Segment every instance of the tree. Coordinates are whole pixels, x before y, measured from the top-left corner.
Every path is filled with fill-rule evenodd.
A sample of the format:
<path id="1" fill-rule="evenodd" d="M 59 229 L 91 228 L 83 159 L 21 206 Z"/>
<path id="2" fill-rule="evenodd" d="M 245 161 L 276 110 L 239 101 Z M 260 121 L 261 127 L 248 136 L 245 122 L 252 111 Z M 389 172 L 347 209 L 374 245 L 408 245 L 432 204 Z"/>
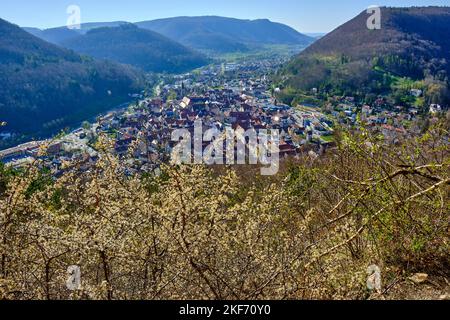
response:
<path id="1" fill-rule="evenodd" d="M 256 168 L 210 168 L 203 166 L 163 166 L 161 175 L 123 175 L 127 158 L 121 161 L 110 152 L 112 145 L 105 137 L 98 141 L 99 161 L 88 171 L 78 170 L 80 163 L 67 163 L 67 171 L 61 176 L 36 185 L 42 175 L 39 163 L 35 163 L 21 173 L 10 177 L 0 200 L 0 297 L 10 299 L 261 299 L 367 299 L 366 274 L 367 267 L 376 263 L 387 277 L 394 278 L 415 270 L 446 272 L 448 260 L 448 210 L 450 177 L 448 131 L 440 122 L 417 139 L 404 140 L 401 145 L 391 145 L 364 129 L 355 134 L 341 130 L 337 138 L 337 149 L 313 161 L 308 155 L 295 162 L 283 163 L 284 171 L 270 179 L 255 177 Z M 82 289 L 70 292 L 65 286 L 67 266 L 80 265 L 82 272 Z"/>
<path id="2" fill-rule="evenodd" d="M 87 121 L 84 121 L 82 124 L 82 128 L 87 131 L 88 130 L 92 129 L 91 128 L 91 124 Z"/>

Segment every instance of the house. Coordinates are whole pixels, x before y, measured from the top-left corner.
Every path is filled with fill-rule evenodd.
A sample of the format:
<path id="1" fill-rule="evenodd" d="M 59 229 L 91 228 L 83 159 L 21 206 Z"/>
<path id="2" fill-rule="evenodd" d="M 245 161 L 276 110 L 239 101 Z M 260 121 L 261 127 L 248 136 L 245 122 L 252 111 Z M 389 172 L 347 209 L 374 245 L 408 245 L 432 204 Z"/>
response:
<path id="1" fill-rule="evenodd" d="M 419 89 L 411 89 L 410 92 L 411 95 L 415 97 L 421 97 L 423 93 L 423 91 Z"/>
<path id="2" fill-rule="evenodd" d="M 363 115 L 368 116 L 372 114 L 372 108 L 368 105 L 364 105 L 362 108 L 362 114 L 365 114 Z"/>
<path id="3" fill-rule="evenodd" d="M 436 104 L 431 104 L 430 107 L 430 114 L 434 115 L 442 111 L 442 109 L 440 105 Z"/>
<path id="4" fill-rule="evenodd" d="M 47 151 L 46 151 L 48 155 L 55 155 L 60 153 L 62 149 L 62 142 L 57 142 L 48 146 Z"/>
<path id="5" fill-rule="evenodd" d="M 297 152 L 296 148 L 292 145 L 285 142 L 279 145 L 279 155 L 280 157 L 293 156 L 297 154 Z"/>

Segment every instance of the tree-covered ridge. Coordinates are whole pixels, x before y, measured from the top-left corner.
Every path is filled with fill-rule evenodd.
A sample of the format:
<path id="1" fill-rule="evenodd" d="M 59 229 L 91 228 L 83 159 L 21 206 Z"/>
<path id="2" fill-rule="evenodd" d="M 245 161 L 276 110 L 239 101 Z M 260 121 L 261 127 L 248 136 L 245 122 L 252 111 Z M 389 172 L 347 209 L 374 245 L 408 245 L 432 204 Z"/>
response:
<path id="1" fill-rule="evenodd" d="M 392 77 L 408 78 L 414 81 L 419 80 L 425 80 L 427 86 L 439 86 L 439 97 L 434 100 L 447 105 L 450 101 L 450 94 L 448 90 L 450 70 L 450 7 L 394 8 L 383 8 L 381 10 L 381 30 L 369 30 L 366 25 L 370 14 L 364 12 L 319 40 L 308 48 L 297 57 L 286 67 L 287 85 L 297 89 L 308 90 L 315 88 L 349 94 L 371 92 L 380 94 L 391 91 Z"/>
<path id="2" fill-rule="evenodd" d="M 148 72 L 157 72 L 180 73 L 189 71 L 202 66 L 208 63 L 207 59 L 202 55 L 178 43 L 152 31 L 141 29 L 131 24 L 128 24 L 117 27 L 106 27 L 94 29 L 89 31 L 83 35 L 60 42 L 62 46 L 75 50 L 77 52 L 88 55 L 93 57 L 106 59 L 135 66 L 140 68 Z"/>
<path id="3" fill-rule="evenodd" d="M 139 27 L 155 31 L 164 35 L 187 46 L 198 49 L 219 52 L 231 52 L 252 50 L 253 46 L 282 44 L 285 45 L 301 45 L 306 46 L 312 43 L 314 39 L 298 32 L 292 28 L 282 24 L 272 22 L 266 19 L 254 20 L 244 20 L 212 16 L 205 16 L 203 17 L 180 17 L 147 21 L 136 23 Z"/>
<path id="4" fill-rule="evenodd" d="M 221 53 L 247 52 L 260 49 L 265 46 L 275 45 L 306 46 L 314 42 L 315 38 L 300 33 L 286 25 L 270 21 L 266 19 L 252 20 L 245 20 L 212 16 L 203 16 L 199 17 L 179 17 L 146 21 L 135 23 L 138 27 L 156 32 L 165 36 L 188 47 L 214 54 Z M 104 27 L 116 27 L 128 24 L 127 22 L 119 21 L 115 22 L 93 23 L 81 24 L 81 30 L 70 30 L 65 27 L 52 28 L 44 30 L 33 28 L 23 28 L 28 32 L 47 41 L 60 45 L 92 30 Z"/>
<path id="5" fill-rule="evenodd" d="M 85 34 L 89 31 L 97 28 L 108 27 L 115 27 L 128 23 L 121 21 L 115 21 L 111 22 L 104 22 L 88 23 L 84 23 L 80 25 L 80 29 L 70 29 L 65 26 L 45 29 L 34 28 L 30 27 L 23 27 L 24 30 L 46 41 L 54 44 L 59 45 L 63 42 L 76 37 L 80 35 Z"/>
<path id="6" fill-rule="evenodd" d="M 77 30 L 73 30 L 66 27 L 60 28 L 55 28 L 42 30 L 37 28 L 24 27 L 23 29 L 29 33 L 47 42 L 59 45 L 62 41 L 79 36 L 80 34 Z"/>
<path id="7" fill-rule="evenodd" d="M 105 138 L 96 144 L 101 155 L 95 167 L 85 173 L 78 163 L 66 163 L 67 173 L 55 180 L 36 162 L 24 171 L 12 173 L 0 167 L 0 298 L 11 299 L 237 299 L 330 299 L 403 298 L 392 294 L 398 284 L 403 284 L 412 273 L 425 272 L 441 283 L 448 274 L 448 237 L 450 165 L 447 124 L 440 123 L 418 138 L 391 145 L 363 130 L 356 135 L 341 131 L 337 139 L 337 149 L 316 160 L 306 155 L 298 162 L 288 164 L 279 176 L 255 178 L 252 168 L 209 168 L 202 166 L 163 166 L 161 174 L 126 176 L 122 162 L 109 153 L 111 146 Z M 65 288 L 67 269 L 71 265 L 79 265 L 82 271 L 80 290 L 70 291 Z M 367 268 L 373 264 L 380 268 L 383 284 L 378 293 L 367 288 Z"/>
<path id="8" fill-rule="evenodd" d="M 144 80 L 141 74 L 132 68 L 104 61 L 95 60 L 87 57 L 83 57 L 69 50 L 61 48 L 41 40 L 24 31 L 20 28 L 0 19 L 0 118 L 9 124 L 1 130 L 29 134 L 33 134 L 45 132 L 54 132 L 63 127 L 88 118 L 106 109 L 127 101 L 129 93 L 137 92 L 144 84 Z"/>

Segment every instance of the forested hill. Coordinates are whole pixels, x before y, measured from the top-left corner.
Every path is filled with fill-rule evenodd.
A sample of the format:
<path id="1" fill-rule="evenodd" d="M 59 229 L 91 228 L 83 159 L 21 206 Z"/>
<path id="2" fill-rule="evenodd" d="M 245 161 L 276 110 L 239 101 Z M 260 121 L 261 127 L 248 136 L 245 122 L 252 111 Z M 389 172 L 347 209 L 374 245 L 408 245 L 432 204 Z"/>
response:
<path id="1" fill-rule="evenodd" d="M 41 29 L 29 27 L 24 27 L 23 29 L 28 32 L 48 42 L 59 45 L 64 41 L 85 34 L 91 30 L 104 27 L 115 27 L 128 23 L 123 21 L 115 21 L 111 22 L 104 22 L 84 23 L 80 25 L 80 29 L 70 29 L 65 26 L 61 27 L 51 28 L 45 29 Z"/>
<path id="2" fill-rule="evenodd" d="M 74 50 L 79 53 L 85 54 L 94 57 L 107 59 L 135 66 L 149 72 L 158 72 L 179 73 L 186 72 L 205 65 L 209 62 L 204 56 L 178 43 L 152 31 L 141 29 L 131 23 L 117 27 L 106 27 L 90 30 L 85 34 L 74 38 L 70 38 L 62 42 L 61 45 Z"/>
<path id="3" fill-rule="evenodd" d="M 247 20 L 214 16 L 200 16 L 198 17 L 177 17 L 138 22 L 133 24 L 140 28 L 152 31 L 162 35 L 191 49 L 200 50 L 212 55 L 241 52 L 254 52 L 272 46 L 286 46 L 305 47 L 314 42 L 316 38 L 303 34 L 284 24 L 273 22 L 267 19 Z M 80 29 L 71 30 L 66 27 L 53 28 L 42 30 L 35 28 L 23 28 L 28 32 L 44 40 L 58 45 L 69 44 L 78 37 L 98 28 L 108 27 L 113 28 L 130 24 L 122 21 L 109 22 L 91 23 L 81 24 Z M 112 34 L 112 40 L 117 35 Z M 144 33 L 140 32 L 141 37 Z"/>
<path id="4" fill-rule="evenodd" d="M 135 24 L 139 27 L 155 31 L 164 35 L 187 46 L 198 49 L 222 52 L 245 51 L 250 49 L 254 46 L 263 45 L 299 45 L 306 46 L 312 43 L 314 39 L 298 32 L 292 28 L 279 23 L 272 22 L 266 19 L 254 20 L 244 20 L 213 16 L 204 16 L 200 17 L 179 17 L 140 22 Z"/>
<path id="5" fill-rule="evenodd" d="M 371 14 L 364 12 L 314 43 L 292 61 L 285 69 L 285 75 L 288 79 L 288 85 L 294 88 L 308 90 L 314 87 L 342 92 L 361 91 L 374 91 L 379 93 L 391 89 L 392 79 L 405 77 L 415 80 L 425 80 L 424 88 L 433 87 L 434 97 L 429 96 L 430 100 L 445 102 L 449 100 L 448 83 L 450 72 L 450 7 L 385 8 L 381 8 L 381 30 L 369 30 L 366 23 Z"/>
<path id="6" fill-rule="evenodd" d="M 54 132 L 67 125 L 79 120 L 83 120 L 129 99 L 127 94 L 141 90 L 144 84 L 144 79 L 142 74 L 130 67 L 81 56 L 69 50 L 63 49 L 39 39 L 7 21 L 0 19 L 0 119 L 8 124 L 2 131 L 33 135 L 44 132 Z"/>

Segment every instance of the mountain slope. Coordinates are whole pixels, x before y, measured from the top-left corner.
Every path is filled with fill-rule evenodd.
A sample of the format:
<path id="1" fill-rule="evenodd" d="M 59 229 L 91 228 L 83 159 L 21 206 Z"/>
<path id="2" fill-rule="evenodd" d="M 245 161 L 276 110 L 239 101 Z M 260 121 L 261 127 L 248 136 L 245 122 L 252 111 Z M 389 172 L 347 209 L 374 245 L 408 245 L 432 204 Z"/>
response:
<path id="1" fill-rule="evenodd" d="M 111 28 L 109 27 L 94 29 L 89 31 L 84 35 L 61 42 L 61 45 L 77 52 L 98 58 L 103 58 L 135 66 L 149 72 L 160 72 L 179 73 L 191 70 L 207 64 L 206 58 L 190 49 L 189 49 L 178 43 L 152 31 L 141 29 L 132 24 L 129 24 Z"/>
<path id="2" fill-rule="evenodd" d="M 268 20 L 243 20 L 212 16 L 205 16 L 203 17 L 180 17 L 140 22 L 136 23 L 139 27 L 155 31 L 183 44 L 196 49 L 222 52 L 245 51 L 256 45 L 280 44 L 287 45 L 308 45 L 313 42 L 312 38 L 302 34 L 287 26 L 282 24 L 272 22 Z"/>
<path id="3" fill-rule="evenodd" d="M 87 118 L 127 100 L 129 92 L 135 92 L 141 88 L 144 80 L 140 73 L 130 68 L 104 61 L 98 61 L 86 57 L 82 57 L 71 51 L 63 49 L 34 37 L 17 26 L 0 19 L 0 119 L 8 123 L 7 127 L 2 127 L 4 131 L 33 135 L 54 132 L 62 127 Z"/>
<path id="4" fill-rule="evenodd" d="M 23 29 L 28 32 L 35 36 L 40 38 L 48 42 L 59 45 L 63 42 L 68 40 L 79 36 L 85 34 L 91 30 L 104 27 L 115 27 L 128 23 L 121 21 L 116 21 L 112 22 L 88 23 L 81 24 L 80 29 L 70 29 L 66 27 L 59 27 L 46 29 L 42 30 L 37 28 L 24 27 Z"/>
<path id="5" fill-rule="evenodd" d="M 441 86 L 440 94 L 445 96 L 450 72 L 450 7 L 415 7 L 413 8 L 382 8 L 382 28 L 378 30 L 369 30 L 366 25 L 369 14 L 364 12 L 327 35 L 316 42 L 291 61 L 284 72 L 288 79 L 287 84 L 294 88 L 307 90 L 316 87 L 324 89 L 338 89 L 338 91 L 367 91 L 374 90 L 380 92 L 390 90 L 392 78 L 406 77 L 416 80 L 427 79 L 428 82 L 434 82 Z"/>
<path id="6" fill-rule="evenodd" d="M 42 30 L 37 28 L 22 28 L 26 31 L 39 38 L 43 40 L 54 44 L 58 44 L 65 40 L 79 36 L 81 34 L 76 30 L 72 30 L 65 27 L 60 28 L 54 28 Z"/>

